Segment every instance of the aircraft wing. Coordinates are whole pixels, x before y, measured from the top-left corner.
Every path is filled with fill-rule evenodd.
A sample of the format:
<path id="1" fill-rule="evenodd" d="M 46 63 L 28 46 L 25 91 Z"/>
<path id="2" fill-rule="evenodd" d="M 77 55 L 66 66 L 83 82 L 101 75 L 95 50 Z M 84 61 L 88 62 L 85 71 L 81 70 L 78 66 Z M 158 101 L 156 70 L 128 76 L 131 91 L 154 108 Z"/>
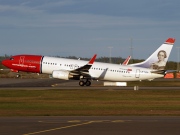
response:
<path id="1" fill-rule="evenodd" d="M 95 60 L 97 55 L 95 54 L 90 60 L 87 64 L 74 70 L 70 71 L 70 73 L 81 75 L 85 76 L 90 77 L 89 72 L 89 70 L 93 64 Z"/>

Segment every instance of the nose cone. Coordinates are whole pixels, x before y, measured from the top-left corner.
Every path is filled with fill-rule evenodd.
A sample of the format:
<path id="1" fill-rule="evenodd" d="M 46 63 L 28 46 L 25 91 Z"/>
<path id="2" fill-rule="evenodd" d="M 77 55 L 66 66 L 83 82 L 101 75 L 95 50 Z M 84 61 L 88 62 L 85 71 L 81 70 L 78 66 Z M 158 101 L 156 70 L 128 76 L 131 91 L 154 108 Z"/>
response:
<path id="1" fill-rule="evenodd" d="M 7 60 L 3 60 L 1 63 L 5 66 L 7 66 Z"/>

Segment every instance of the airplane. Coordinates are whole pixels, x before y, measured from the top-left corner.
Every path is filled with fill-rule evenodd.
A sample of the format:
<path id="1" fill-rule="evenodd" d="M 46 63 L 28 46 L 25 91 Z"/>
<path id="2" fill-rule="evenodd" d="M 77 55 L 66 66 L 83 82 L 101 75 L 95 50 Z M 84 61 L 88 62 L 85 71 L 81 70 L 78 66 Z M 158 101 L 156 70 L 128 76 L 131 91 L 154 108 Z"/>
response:
<path id="1" fill-rule="evenodd" d="M 13 71 L 20 71 L 37 73 L 42 74 L 48 74 L 53 76 L 51 77 L 64 80 L 74 79 L 75 80 L 79 80 L 79 86 L 91 86 L 91 80 L 113 81 L 115 82 L 128 81 L 132 81 L 151 80 L 157 78 L 162 78 L 166 74 L 166 70 L 164 69 L 171 51 L 175 40 L 174 38 L 168 38 L 150 57 L 143 62 L 134 64 L 126 65 L 122 65 L 109 63 L 95 62 L 96 57 L 96 53 L 89 61 L 53 57 L 37 55 L 30 55 L 24 54 L 20 55 L 16 55 L 2 61 L 3 65 L 9 68 Z M 160 65 L 158 69 L 158 64 Z"/>

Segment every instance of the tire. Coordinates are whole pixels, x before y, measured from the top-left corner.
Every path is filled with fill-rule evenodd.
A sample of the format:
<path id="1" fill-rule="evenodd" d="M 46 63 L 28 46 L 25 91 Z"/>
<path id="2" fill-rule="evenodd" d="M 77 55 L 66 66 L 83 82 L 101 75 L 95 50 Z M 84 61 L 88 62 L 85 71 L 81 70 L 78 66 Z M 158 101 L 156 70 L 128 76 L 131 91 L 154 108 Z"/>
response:
<path id="1" fill-rule="evenodd" d="M 18 74 L 17 73 L 16 78 L 20 78 L 22 76 Z"/>
<path id="2" fill-rule="evenodd" d="M 79 84 L 80 86 L 84 86 L 85 82 L 84 81 L 80 81 Z"/>
<path id="3" fill-rule="evenodd" d="M 86 86 L 90 86 L 91 84 L 90 80 L 89 82 L 88 80 L 85 84 Z"/>

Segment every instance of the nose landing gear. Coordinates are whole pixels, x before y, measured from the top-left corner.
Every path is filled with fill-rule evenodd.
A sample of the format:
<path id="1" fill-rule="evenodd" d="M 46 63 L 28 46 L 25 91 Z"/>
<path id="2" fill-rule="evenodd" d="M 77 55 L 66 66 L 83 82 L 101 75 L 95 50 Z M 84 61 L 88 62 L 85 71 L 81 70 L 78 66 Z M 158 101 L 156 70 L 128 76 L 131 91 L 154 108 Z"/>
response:
<path id="1" fill-rule="evenodd" d="M 17 73 L 16 76 L 16 78 L 20 78 L 21 76 L 21 75 Z"/>

